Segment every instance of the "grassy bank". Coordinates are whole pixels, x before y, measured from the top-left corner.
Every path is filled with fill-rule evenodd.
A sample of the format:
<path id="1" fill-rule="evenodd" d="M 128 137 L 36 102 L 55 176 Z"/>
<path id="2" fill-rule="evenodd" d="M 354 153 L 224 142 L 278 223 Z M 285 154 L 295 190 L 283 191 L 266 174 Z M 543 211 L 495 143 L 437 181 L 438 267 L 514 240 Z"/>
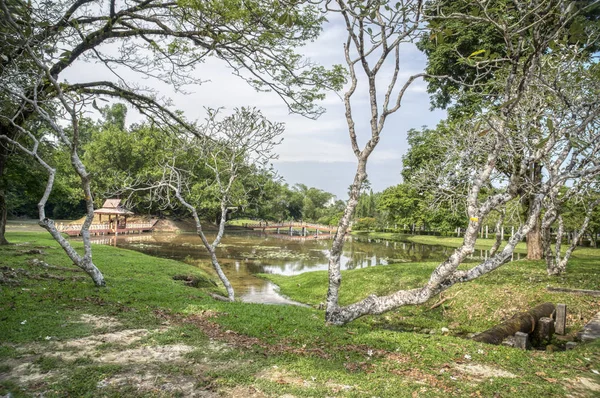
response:
<path id="1" fill-rule="evenodd" d="M 430 245 L 436 245 L 450 247 L 458 247 L 463 244 L 463 238 L 459 237 L 427 236 L 429 235 L 412 235 L 384 232 L 367 232 L 357 231 L 352 233 L 353 235 L 375 239 L 380 239 L 394 241 L 408 241 L 421 244 Z M 600 249 L 589 247 L 577 247 L 573 254 L 574 257 L 585 258 L 600 258 Z M 475 248 L 478 250 L 484 250 L 489 249 L 495 244 L 495 239 L 478 238 Z M 515 249 L 515 253 L 527 254 L 526 242 L 519 242 Z M 569 245 L 563 244 L 562 250 L 563 254 Z"/>
<path id="2" fill-rule="evenodd" d="M 599 309 L 597 299 L 559 294 L 550 296 L 543 289 L 547 280 L 539 263 L 518 262 L 475 282 L 454 288 L 447 294 L 454 297 L 432 311 L 426 306 L 407 308 L 382 316 L 364 318 L 344 327 L 326 326 L 322 311 L 312 308 L 216 302 L 206 294 L 216 289 L 208 280 L 212 277 L 188 265 L 107 246 L 94 246 L 94 260 L 106 276 L 108 288 L 95 288 L 83 272 L 75 272 L 58 246 L 42 233 L 14 233 L 7 236 L 15 245 L 0 248 L 0 264 L 3 280 L 0 289 L 0 395 L 27 396 L 189 396 L 194 394 L 204 396 L 357 396 L 403 397 L 426 396 L 534 396 L 565 396 L 568 392 L 590 397 L 600 382 L 592 370 L 598 370 L 600 344 L 584 344 L 568 352 L 523 352 L 504 347 L 482 345 L 454 336 L 488 327 L 517 309 L 543 301 L 566 302 L 570 309 L 570 334 Z M 342 300 L 346 303 L 371 293 L 384 294 L 393 289 L 422 282 L 433 265 L 425 263 L 388 266 L 345 272 Z M 288 278 L 271 276 L 287 295 L 315 305 L 323 300 L 327 274 L 316 272 Z M 581 288 L 599 286 L 595 259 L 579 259 L 560 284 Z M 200 287 L 187 286 L 183 281 L 173 280 L 176 275 L 194 276 Z M 50 267 L 35 265 L 33 258 L 46 262 Z M 440 334 L 441 326 L 450 328 L 449 336 Z"/>
<path id="3" fill-rule="evenodd" d="M 408 241 L 421 244 L 432 245 L 437 245 L 449 247 L 458 247 L 463 243 L 463 239 L 459 237 L 449 237 L 425 235 L 415 235 L 386 232 L 369 232 L 357 231 L 352 233 L 352 235 L 366 237 L 373 239 L 381 239 L 395 241 Z M 489 249 L 495 244 L 495 239 L 478 238 L 475 248 L 481 250 Z M 525 243 L 518 243 L 515 252 L 518 253 L 527 253 Z"/>

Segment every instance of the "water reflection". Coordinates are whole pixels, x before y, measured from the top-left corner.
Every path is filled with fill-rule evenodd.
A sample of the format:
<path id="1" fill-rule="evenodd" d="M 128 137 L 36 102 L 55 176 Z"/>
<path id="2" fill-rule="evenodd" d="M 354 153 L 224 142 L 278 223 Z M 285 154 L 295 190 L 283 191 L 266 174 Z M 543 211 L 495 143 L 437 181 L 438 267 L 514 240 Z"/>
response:
<path id="1" fill-rule="evenodd" d="M 285 275 L 295 275 L 306 272 L 327 270 L 331 241 L 310 239 L 300 240 L 289 240 L 279 239 L 276 235 L 237 231 L 226 233 L 217 251 L 217 255 L 239 298 L 244 301 L 280 304 L 286 304 L 291 302 L 278 294 L 274 285 L 253 275 L 259 273 L 269 273 Z M 425 245 L 408 242 L 392 242 L 384 240 L 348 237 L 341 259 L 341 269 L 354 269 L 406 262 L 437 261 L 446 259 L 454 249 L 440 246 Z M 210 259 L 199 238 L 194 234 L 155 233 L 153 234 L 109 236 L 92 238 L 94 243 L 105 244 L 134 250 L 158 257 L 176 259 L 194 265 L 210 266 Z M 487 250 L 474 253 L 480 258 L 487 258 Z M 208 236 L 209 240 L 214 237 Z"/>

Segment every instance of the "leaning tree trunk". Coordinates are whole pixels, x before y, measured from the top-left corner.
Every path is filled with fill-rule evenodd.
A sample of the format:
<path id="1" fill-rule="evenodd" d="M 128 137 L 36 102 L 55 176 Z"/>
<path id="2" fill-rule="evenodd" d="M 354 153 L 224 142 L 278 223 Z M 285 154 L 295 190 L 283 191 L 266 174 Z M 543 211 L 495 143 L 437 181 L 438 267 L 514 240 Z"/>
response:
<path id="1" fill-rule="evenodd" d="M 506 321 L 473 337 L 474 341 L 497 345 L 502 343 L 505 338 L 512 336 L 517 332 L 531 333 L 535 328 L 541 317 L 550 317 L 556 309 L 553 303 L 544 303 L 526 312 L 520 313 Z"/>
<path id="2" fill-rule="evenodd" d="M 489 256 L 494 256 L 500 247 L 502 243 L 503 235 L 503 224 L 505 216 L 505 212 L 506 211 L 502 210 L 499 215 L 499 217 L 496 223 L 495 230 L 495 240 L 494 244 L 490 250 L 489 252 Z"/>
<path id="3" fill-rule="evenodd" d="M 233 302 L 235 299 L 235 295 L 233 287 L 219 264 L 216 254 L 216 249 L 223 235 L 226 216 L 226 206 L 222 201 L 221 208 L 221 221 L 219 224 L 219 230 L 216 238 L 212 244 L 208 241 L 203 231 L 202 224 L 198 215 L 196 208 L 186 201 L 181 194 L 179 187 L 170 187 L 174 190 L 175 195 L 182 205 L 183 205 L 191 212 L 196 224 L 196 231 L 206 249 L 209 253 L 213 267 L 219 278 L 223 284 L 227 292 L 228 296 L 226 299 L 220 296 L 220 299 Z"/>
<path id="4" fill-rule="evenodd" d="M 71 155 L 71 163 L 81 180 L 83 190 L 86 200 L 86 217 L 81 230 L 84 249 L 84 254 L 82 257 L 63 236 L 57 228 L 53 220 L 46 217 L 45 212 L 45 206 L 54 184 L 55 170 L 51 167 L 36 154 L 34 155 L 40 164 L 48 171 L 49 175 L 44 194 L 38 204 L 39 225 L 48 231 L 59 244 L 75 265 L 84 270 L 92 279 L 96 286 L 101 287 L 106 285 L 104 277 L 100 270 L 96 267 L 92 260 L 92 252 L 89 229 L 92 223 L 94 215 L 93 199 L 90 186 L 90 177 L 80 159 L 74 150 Z"/>

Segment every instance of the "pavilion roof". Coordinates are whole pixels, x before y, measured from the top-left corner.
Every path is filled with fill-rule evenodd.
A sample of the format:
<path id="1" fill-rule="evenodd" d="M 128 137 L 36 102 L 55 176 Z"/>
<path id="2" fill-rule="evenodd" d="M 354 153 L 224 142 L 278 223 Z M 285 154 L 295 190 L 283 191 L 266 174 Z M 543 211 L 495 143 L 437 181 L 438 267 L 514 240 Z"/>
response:
<path id="1" fill-rule="evenodd" d="M 101 208 L 94 211 L 95 214 L 123 215 L 133 215 L 134 213 L 122 207 L 120 203 L 122 201 L 119 199 L 107 199 Z"/>

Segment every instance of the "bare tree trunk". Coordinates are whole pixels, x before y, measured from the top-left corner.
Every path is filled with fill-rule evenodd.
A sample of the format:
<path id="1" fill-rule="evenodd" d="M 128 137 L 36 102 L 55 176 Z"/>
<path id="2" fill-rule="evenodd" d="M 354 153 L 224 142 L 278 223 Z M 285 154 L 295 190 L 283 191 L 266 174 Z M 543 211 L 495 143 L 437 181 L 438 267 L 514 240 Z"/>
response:
<path id="1" fill-rule="evenodd" d="M 195 208 L 185 200 L 181 194 L 179 187 L 172 187 L 178 200 L 191 212 L 195 221 L 197 234 L 201 239 L 203 244 L 209 253 L 213 267 L 219 278 L 223 284 L 228 294 L 227 300 L 231 302 L 235 301 L 235 295 L 234 290 L 218 261 L 216 254 L 216 248 L 220 242 L 224 232 L 225 221 L 226 217 L 224 213 L 227 211 L 226 204 L 226 198 L 222 198 L 221 209 L 221 221 L 219 224 L 219 230 L 217 236 L 212 244 L 208 242 L 203 230 L 201 222 L 197 212 Z"/>
<path id="2" fill-rule="evenodd" d="M 339 294 L 339 290 L 342 280 L 340 266 L 340 260 L 343 248 L 345 236 L 358 201 L 362 184 L 367 177 L 366 168 L 366 159 L 359 159 L 355 176 L 350 192 L 350 196 L 334 237 L 330 254 L 328 270 L 329 280 L 326 302 L 326 313 L 325 317 L 328 322 L 336 323 L 336 313 L 339 309 L 339 304 L 338 300 Z"/>
<path id="3" fill-rule="evenodd" d="M 533 229 L 528 233 L 526 238 L 527 254 L 527 260 L 541 260 L 543 257 L 543 253 L 542 234 L 539 219 L 535 224 Z"/>
<path id="4" fill-rule="evenodd" d="M 527 235 L 526 239 L 527 253 L 527 260 L 541 260 L 543 257 L 543 249 L 541 225 L 541 220 L 537 219 L 535 224 L 531 231 Z M 532 175 L 531 179 L 536 188 L 540 187 L 542 179 L 542 165 L 536 162 L 532 167 Z M 529 204 L 528 213 L 532 211 L 531 206 Z M 532 199 L 530 196 L 527 201 L 531 203 Z"/>
<path id="5" fill-rule="evenodd" d="M 502 227 L 504 220 L 505 216 L 505 212 L 506 211 L 502 210 L 497 221 L 495 228 L 496 229 L 495 234 L 495 242 L 493 246 L 490 250 L 489 255 L 492 256 L 496 254 L 501 245 L 503 237 L 502 234 Z"/>
<path id="6" fill-rule="evenodd" d="M 556 248 L 557 256 L 556 267 L 548 272 L 550 276 L 551 275 L 559 275 L 565 272 L 568 261 L 573 252 L 576 248 L 579 243 L 580 239 L 584 234 L 588 226 L 594 209 L 600 202 L 600 200 L 596 200 L 590 204 L 586 213 L 586 216 L 579 230 L 575 231 L 570 246 L 566 251 L 561 260 L 560 257 L 560 247 L 557 239 L 557 250 Z"/>

